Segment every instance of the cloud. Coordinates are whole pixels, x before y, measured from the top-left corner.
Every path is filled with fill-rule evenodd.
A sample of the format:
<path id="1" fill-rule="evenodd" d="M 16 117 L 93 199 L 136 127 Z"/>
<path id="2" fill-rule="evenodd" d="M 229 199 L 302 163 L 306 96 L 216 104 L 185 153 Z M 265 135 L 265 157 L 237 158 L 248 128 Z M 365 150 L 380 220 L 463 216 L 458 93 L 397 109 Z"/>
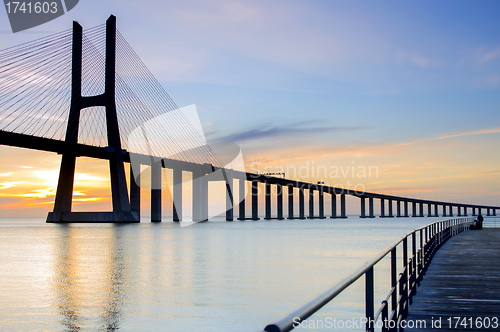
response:
<path id="1" fill-rule="evenodd" d="M 433 138 L 434 139 L 442 139 L 458 137 L 464 136 L 477 135 L 487 134 L 498 133 L 500 132 L 500 127 L 496 127 L 496 128 L 485 129 L 467 132 L 449 135 L 441 136 Z"/>
<path id="2" fill-rule="evenodd" d="M 286 137 L 301 135 L 313 134 L 325 132 L 338 132 L 358 130 L 364 129 L 366 127 L 329 127 L 325 126 L 309 127 L 303 128 L 304 123 L 298 124 L 292 124 L 280 126 L 276 126 L 268 123 L 259 126 L 258 128 L 254 128 L 244 131 L 226 136 L 218 139 L 223 141 L 232 142 L 239 142 L 251 140 L 255 140 L 267 138 Z"/>

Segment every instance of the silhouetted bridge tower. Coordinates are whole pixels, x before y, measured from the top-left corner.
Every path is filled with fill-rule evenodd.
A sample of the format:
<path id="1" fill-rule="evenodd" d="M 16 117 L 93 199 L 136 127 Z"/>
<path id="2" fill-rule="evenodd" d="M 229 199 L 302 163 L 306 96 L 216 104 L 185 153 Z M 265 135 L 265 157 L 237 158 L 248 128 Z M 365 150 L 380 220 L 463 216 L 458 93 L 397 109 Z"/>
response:
<path id="1" fill-rule="evenodd" d="M 265 219 L 326 218 L 325 194 L 331 197 L 330 218 L 347 218 L 346 194 L 360 199 L 360 217 L 375 218 L 374 200 L 380 200 L 380 217 L 409 217 L 411 212 L 412 217 L 424 217 L 424 206 L 427 205 L 427 216 L 446 216 L 488 213 L 493 216 L 500 207 L 494 206 L 433 201 L 358 191 L 305 182 L 236 170 L 207 144 L 203 137 L 186 118 L 144 65 L 116 28 L 116 17 L 110 16 L 105 25 L 91 28 L 84 32 L 81 25 L 74 21 L 73 29 L 0 51 L 0 144 L 52 152 L 62 155 L 60 171 L 53 212 L 48 213 L 47 222 L 140 222 L 140 184 L 146 180 L 151 190 L 151 221 L 162 221 L 162 169 L 173 169 L 173 221 L 186 219 L 182 214 L 183 198 L 183 173 L 189 173 L 192 183 L 192 221 L 208 220 L 209 181 L 221 181 L 225 182 L 226 220 L 233 220 L 233 207 L 238 204 L 238 220 L 259 220 L 259 187 L 265 187 Z M 76 163 L 78 156 L 108 160 L 110 165 L 112 212 L 74 212 L 72 208 Z M 272 195 L 276 195 L 276 215 L 271 215 Z M 251 198 L 251 214 L 247 216 L 245 202 Z M 130 166 L 130 179 L 127 187 L 125 164 Z M 238 182 L 238 200 L 234 200 L 233 185 Z M 284 211 L 285 186 L 288 206 L 286 217 Z M 315 212 L 315 192 L 318 192 L 318 212 Z M 155 125 L 159 118 L 166 119 L 163 126 Z M 251 194 L 247 195 L 247 187 L 250 181 Z M 144 123 L 150 124 L 149 131 L 144 129 Z M 306 215 L 306 196 L 309 207 Z M 143 137 L 142 141 L 130 138 Z"/>

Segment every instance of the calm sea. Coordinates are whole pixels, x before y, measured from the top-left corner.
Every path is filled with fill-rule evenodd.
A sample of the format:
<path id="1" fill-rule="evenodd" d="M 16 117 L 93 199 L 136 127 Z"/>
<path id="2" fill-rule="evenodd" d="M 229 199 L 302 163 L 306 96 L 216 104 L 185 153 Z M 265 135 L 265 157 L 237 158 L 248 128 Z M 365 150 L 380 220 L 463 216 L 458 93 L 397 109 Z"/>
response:
<path id="1" fill-rule="evenodd" d="M 260 331 L 266 325 L 308 301 L 349 274 L 408 231 L 439 219 L 427 218 L 360 219 L 352 217 L 345 220 L 333 220 L 213 221 L 182 227 L 172 222 L 118 225 L 104 224 L 73 224 L 69 225 L 47 224 L 41 219 L 0 219 L 0 331 Z M 364 315 L 363 282 L 358 282 L 314 317 L 318 318 L 357 319 Z M 383 299 L 390 288 L 383 262 L 376 272 L 377 298 Z"/>

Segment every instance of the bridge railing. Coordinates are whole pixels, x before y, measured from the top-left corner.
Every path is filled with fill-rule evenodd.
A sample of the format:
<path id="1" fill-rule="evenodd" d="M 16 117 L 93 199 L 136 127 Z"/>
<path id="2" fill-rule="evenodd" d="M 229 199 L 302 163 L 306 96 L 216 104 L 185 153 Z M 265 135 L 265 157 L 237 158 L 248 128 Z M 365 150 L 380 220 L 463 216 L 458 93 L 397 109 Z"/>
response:
<path id="1" fill-rule="evenodd" d="M 473 222 L 474 218 L 455 218 L 437 222 L 416 229 L 408 233 L 381 252 L 373 259 L 320 295 L 273 323 L 266 326 L 264 332 L 284 332 L 289 331 L 299 326 L 301 321 L 305 320 L 331 301 L 356 281 L 364 276 L 365 282 L 365 317 L 363 317 L 366 331 L 373 331 L 377 328 L 383 332 L 403 330 L 402 322 L 408 315 L 408 308 L 412 301 L 433 257 L 438 249 L 451 237 L 468 229 Z M 382 302 L 379 308 L 375 312 L 375 304 L 374 269 L 377 264 L 387 257 L 390 261 L 390 282 L 391 288 L 387 296 Z M 402 251 L 399 256 L 397 250 Z"/>

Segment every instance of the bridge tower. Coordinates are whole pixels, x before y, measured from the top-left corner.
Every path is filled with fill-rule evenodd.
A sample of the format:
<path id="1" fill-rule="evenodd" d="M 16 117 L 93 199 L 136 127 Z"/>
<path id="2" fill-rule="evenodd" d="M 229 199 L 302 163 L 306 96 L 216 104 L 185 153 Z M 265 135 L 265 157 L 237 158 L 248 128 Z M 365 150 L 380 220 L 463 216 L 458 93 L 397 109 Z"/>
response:
<path id="1" fill-rule="evenodd" d="M 79 156 L 75 153 L 63 153 L 53 213 L 49 212 L 47 222 L 61 223 L 72 222 L 139 222 L 138 212 L 131 208 L 126 184 L 123 153 L 121 143 L 116 109 L 115 96 L 116 37 L 116 17 L 111 15 L 106 22 L 105 76 L 105 91 L 102 95 L 90 96 L 82 96 L 82 73 L 83 27 L 77 22 L 73 22 L 72 67 L 72 82 L 71 103 L 65 140 L 66 142 L 77 143 L 81 110 L 89 107 L 104 106 L 106 110 L 106 124 L 108 145 L 105 149 L 113 154 L 109 160 L 113 212 L 72 212 L 72 202 L 75 174 L 76 158 Z"/>

